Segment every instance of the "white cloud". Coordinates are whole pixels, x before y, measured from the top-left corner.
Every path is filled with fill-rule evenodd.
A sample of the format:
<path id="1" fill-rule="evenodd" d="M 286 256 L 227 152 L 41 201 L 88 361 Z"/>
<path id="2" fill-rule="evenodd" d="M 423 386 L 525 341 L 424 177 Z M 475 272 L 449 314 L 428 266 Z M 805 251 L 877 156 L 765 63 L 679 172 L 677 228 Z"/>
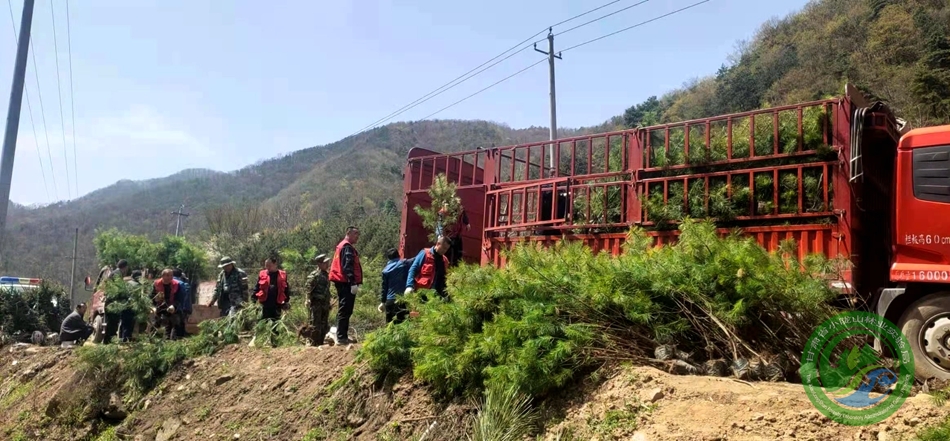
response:
<path id="1" fill-rule="evenodd" d="M 88 145 L 92 152 L 114 154 L 130 158 L 153 157 L 157 159 L 166 154 L 178 153 L 192 157 L 205 158 L 213 157 L 215 153 L 211 147 L 183 128 L 178 126 L 151 107 L 137 104 L 121 115 L 99 118 L 85 127 L 90 134 L 76 138 L 81 144 Z"/>
<path id="2" fill-rule="evenodd" d="M 220 153 L 208 139 L 190 131 L 186 123 L 172 116 L 166 116 L 151 106 L 136 105 L 121 113 L 76 121 L 76 144 L 79 192 L 83 194 L 111 184 L 120 179 L 145 179 L 170 175 L 183 168 L 206 167 Z M 66 168 L 68 163 L 72 197 L 76 198 L 72 132 L 67 123 L 65 152 L 63 146 L 63 134 L 59 125 L 53 120 L 44 135 L 38 119 L 36 140 L 27 115 L 22 115 L 20 127 L 11 198 L 15 202 L 33 204 L 66 199 Z M 48 199 L 44 190 L 37 150 L 38 148 L 50 194 Z M 54 196 L 53 179 L 50 170 L 50 155 L 58 192 Z M 49 135 L 49 150 L 46 139 Z"/>

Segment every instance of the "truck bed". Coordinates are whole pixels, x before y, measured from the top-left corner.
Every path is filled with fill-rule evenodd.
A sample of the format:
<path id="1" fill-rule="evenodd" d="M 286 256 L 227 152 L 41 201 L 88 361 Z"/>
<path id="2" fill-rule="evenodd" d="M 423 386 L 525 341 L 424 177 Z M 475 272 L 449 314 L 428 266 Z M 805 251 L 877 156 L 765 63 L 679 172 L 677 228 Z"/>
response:
<path id="1" fill-rule="evenodd" d="M 715 219 L 723 234 L 739 229 L 773 251 L 783 239 L 795 239 L 800 257 L 813 253 L 856 262 L 855 235 L 864 231 L 858 213 L 873 195 L 886 196 L 888 188 L 873 177 L 887 172 L 887 163 L 862 161 L 861 152 L 897 140 L 893 116 L 886 112 L 860 113 L 862 131 L 853 132 L 856 104 L 850 96 L 649 127 L 534 143 L 448 154 L 413 148 L 408 157 L 404 182 L 405 197 L 402 224 L 402 252 L 411 256 L 428 243 L 427 234 L 412 207 L 431 204 L 426 190 L 439 173 L 455 184 L 473 226 L 463 237 L 464 260 L 473 263 L 505 265 L 504 251 L 518 243 L 551 244 L 560 240 L 581 240 L 595 250 L 620 254 L 628 230 L 634 226 L 644 227 L 659 245 L 676 240 L 678 222 L 687 217 Z M 850 284 L 852 273 L 846 268 L 843 279 Z"/>

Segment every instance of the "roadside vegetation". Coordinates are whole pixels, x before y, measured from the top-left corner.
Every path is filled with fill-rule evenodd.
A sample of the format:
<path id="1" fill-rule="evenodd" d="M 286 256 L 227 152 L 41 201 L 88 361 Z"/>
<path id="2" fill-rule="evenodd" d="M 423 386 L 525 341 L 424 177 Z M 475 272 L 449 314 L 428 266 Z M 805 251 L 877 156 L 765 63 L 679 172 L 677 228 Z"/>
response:
<path id="1" fill-rule="evenodd" d="M 631 230 L 624 255 L 615 258 L 607 253 L 595 254 L 580 244 L 563 242 L 546 251 L 524 246 L 510 251 L 506 269 L 463 267 L 451 273 L 449 284 L 451 301 L 421 301 L 418 293 L 407 298 L 420 317 L 397 325 L 390 325 L 370 335 L 361 354 L 381 379 L 409 372 L 444 396 L 478 396 L 487 388 L 511 385 L 519 392 L 539 398 L 563 388 L 588 371 L 612 360 L 631 360 L 649 363 L 669 357 L 670 367 L 697 368 L 744 360 L 753 367 L 759 362 L 784 363 L 782 373 L 794 373 L 797 355 L 814 327 L 835 312 L 829 303 L 835 296 L 825 279 L 834 276 L 834 264 L 816 255 L 798 260 L 794 242 L 784 242 L 779 251 L 771 254 L 750 239 L 734 235 L 719 237 L 713 223 L 688 221 L 680 225 L 681 233 L 677 244 L 653 249 L 652 240 L 644 231 Z M 656 347 L 668 347 L 673 356 L 658 357 Z"/>
<path id="2" fill-rule="evenodd" d="M 43 281 L 38 289 L 21 291 L 6 287 L 0 286 L 0 346 L 14 340 L 29 340 L 29 336 L 36 330 L 45 333 L 58 332 L 62 321 L 71 311 L 69 297 L 62 286 L 48 281 Z"/>

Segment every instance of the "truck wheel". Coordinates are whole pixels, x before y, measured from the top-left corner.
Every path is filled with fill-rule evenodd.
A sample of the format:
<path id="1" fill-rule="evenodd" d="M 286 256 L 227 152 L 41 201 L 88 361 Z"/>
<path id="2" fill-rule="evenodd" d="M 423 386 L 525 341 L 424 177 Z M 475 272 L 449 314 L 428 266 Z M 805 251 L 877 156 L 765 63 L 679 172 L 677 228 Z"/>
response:
<path id="1" fill-rule="evenodd" d="M 913 304 L 903 313 L 898 325 L 908 340 L 914 357 L 916 377 L 921 380 L 932 378 L 937 378 L 941 380 L 950 380 L 950 294 L 946 293 L 928 295 Z"/>
<path id="2" fill-rule="evenodd" d="M 92 325 L 93 331 L 92 339 L 93 343 L 100 344 L 104 339 L 104 331 L 105 325 L 103 316 L 99 315 L 94 319 Z"/>

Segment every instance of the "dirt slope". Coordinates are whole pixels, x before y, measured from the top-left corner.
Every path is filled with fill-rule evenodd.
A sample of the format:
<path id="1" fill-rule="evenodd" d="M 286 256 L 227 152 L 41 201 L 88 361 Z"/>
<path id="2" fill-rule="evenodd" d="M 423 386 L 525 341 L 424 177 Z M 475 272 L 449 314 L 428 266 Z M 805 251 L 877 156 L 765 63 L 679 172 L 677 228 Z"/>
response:
<path id="1" fill-rule="evenodd" d="M 895 440 L 912 438 L 914 427 L 937 422 L 950 413 L 950 408 L 937 408 L 929 395 L 922 394 L 909 398 L 898 412 L 882 423 L 862 428 L 843 426 L 822 416 L 809 401 L 801 385 L 785 383 L 748 383 L 725 378 L 671 375 L 656 369 L 644 367 L 614 369 L 609 379 L 578 394 L 569 400 L 562 413 L 564 420 L 548 428 L 545 439 L 552 440 L 569 436 L 575 439 L 628 439 L 640 441 L 697 440 L 763 441 L 768 440 Z"/>
<path id="2" fill-rule="evenodd" d="M 466 404 L 439 405 L 432 400 L 425 388 L 405 378 L 394 384 L 381 384 L 354 363 L 355 349 L 342 347 L 262 349 L 232 346 L 211 357 L 192 360 L 172 371 L 162 384 L 145 399 L 139 407 L 113 429 L 120 439 L 152 440 L 235 439 L 274 440 L 416 440 L 431 427 L 425 440 L 460 440 L 467 432 L 467 418 L 474 410 Z M 542 438 L 549 440 L 631 439 L 640 441 L 693 440 L 896 440 L 912 434 L 916 427 L 936 422 L 950 412 L 950 408 L 936 408 L 927 394 L 910 398 L 896 415 L 875 427 L 857 428 L 842 426 L 821 416 L 810 403 L 799 384 L 750 383 L 707 377 L 674 376 L 648 367 L 617 367 L 601 371 L 563 397 L 550 399 L 542 405 L 548 420 Z M 51 348 L 3 348 L 0 359 L 0 439 L 17 441 L 33 439 L 64 440 L 97 439 L 91 435 L 107 428 L 105 423 L 60 414 L 55 423 L 45 415 L 54 404 L 78 393 L 69 387 L 81 379 L 74 376 L 69 351 Z"/>

